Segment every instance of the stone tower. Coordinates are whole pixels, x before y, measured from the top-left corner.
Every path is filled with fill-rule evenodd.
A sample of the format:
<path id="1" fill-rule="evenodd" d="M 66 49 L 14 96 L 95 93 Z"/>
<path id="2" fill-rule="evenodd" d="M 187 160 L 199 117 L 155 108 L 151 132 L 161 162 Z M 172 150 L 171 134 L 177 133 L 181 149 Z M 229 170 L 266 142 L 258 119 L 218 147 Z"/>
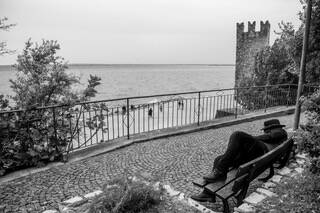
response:
<path id="1" fill-rule="evenodd" d="M 252 22 L 248 22 L 248 32 L 244 32 L 244 23 L 237 23 L 237 30 L 236 53 L 236 58 L 235 81 L 235 86 L 238 87 L 241 80 L 245 77 L 249 77 L 252 75 L 254 67 L 254 58 L 257 53 L 264 47 L 269 45 L 270 29 L 270 24 L 267 20 L 266 22 L 260 21 L 260 31 L 255 31 L 256 21 Z"/>

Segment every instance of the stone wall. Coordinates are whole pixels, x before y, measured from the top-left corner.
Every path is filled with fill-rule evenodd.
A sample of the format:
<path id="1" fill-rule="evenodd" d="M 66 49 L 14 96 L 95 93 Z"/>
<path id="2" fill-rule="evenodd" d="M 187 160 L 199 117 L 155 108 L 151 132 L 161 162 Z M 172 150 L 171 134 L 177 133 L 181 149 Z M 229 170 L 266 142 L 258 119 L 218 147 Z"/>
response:
<path id="1" fill-rule="evenodd" d="M 235 87 L 239 86 L 239 82 L 244 78 L 252 75 L 254 67 L 254 58 L 257 53 L 258 52 L 265 47 L 269 45 L 270 28 L 270 24 L 267 20 L 266 22 L 260 21 L 260 31 L 255 31 L 256 25 L 256 21 L 252 22 L 248 22 L 248 31 L 244 33 L 244 23 L 237 23 L 237 31 L 236 54 L 236 60 L 235 83 Z"/>

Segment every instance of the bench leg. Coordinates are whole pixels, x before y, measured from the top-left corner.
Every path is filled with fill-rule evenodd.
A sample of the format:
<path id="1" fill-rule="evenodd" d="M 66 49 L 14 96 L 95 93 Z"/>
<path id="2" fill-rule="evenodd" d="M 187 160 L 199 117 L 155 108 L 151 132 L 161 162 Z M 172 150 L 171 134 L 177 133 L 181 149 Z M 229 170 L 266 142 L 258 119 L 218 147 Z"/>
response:
<path id="1" fill-rule="evenodd" d="M 239 206 L 243 203 L 243 199 L 246 198 L 241 194 L 240 193 L 237 197 L 236 195 L 237 203 L 236 205 Z"/>
<path id="2" fill-rule="evenodd" d="M 245 198 L 245 196 L 246 196 L 249 185 L 247 183 L 246 186 L 243 187 L 238 195 L 235 196 L 237 200 L 237 206 L 240 206 Z"/>
<path id="3" fill-rule="evenodd" d="M 212 198 L 212 203 L 215 203 L 216 201 L 216 196 L 215 194 Z"/>
<path id="4" fill-rule="evenodd" d="M 228 199 L 222 199 L 223 205 L 223 212 L 226 213 L 230 213 L 230 209 L 228 201 Z"/>
<path id="5" fill-rule="evenodd" d="M 274 175 L 274 168 L 272 164 L 269 168 L 269 172 L 268 176 L 263 178 L 260 178 L 257 180 L 265 182 L 269 179 Z"/>
<path id="6" fill-rule="evenodd" d="M 293 143 L 288 149 L 280 161 L 280 163 L 279 167 L 276 167 L 280 169 L 284 167 L 288 162 L 290 158 L 296 159 L 295 158 L 295 150 L 297 149 Z"/>
<path id="7" fill-rule="evenodd" d="M 290 156 L 293 150 L 293 157 L 294 155 L 293 146 L 291 146 L 283 158 L 280 164 L 280 168 L 282 168 L 288 163 Z"/>

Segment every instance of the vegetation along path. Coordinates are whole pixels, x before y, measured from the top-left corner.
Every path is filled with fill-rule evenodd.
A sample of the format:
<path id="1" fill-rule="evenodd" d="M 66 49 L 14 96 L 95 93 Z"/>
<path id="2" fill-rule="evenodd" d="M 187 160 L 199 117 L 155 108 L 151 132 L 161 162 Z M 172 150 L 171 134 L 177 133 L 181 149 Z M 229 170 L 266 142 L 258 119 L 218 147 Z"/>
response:
<path id="1" fill-rule="evenodd" d="M 264 120 L 259 120 L 245 123 L 217 129 L 201 131 L 189 134 L 155 140 L 143 143 L 136 144 L 101 155 L 55 167 L 45 171 L 29 175 L 0 185 L 0 205 L 3 212 L 41 212 L 46 209 L 58 208 L 58 203 L 71 197 L 88 193 L 100 188 L 105 182 L 124 174 L 135 175 L 141 173 L 149 173 L 152 177 L 157 178 L 162 182 L 168 183 L 176 190 L 183 192 L 188 196 L 199 191 L 196 187 L 192 186 L 191 180 L 207 173 L 211 168 L 214 158 L 225 150 L 230 134 L 237 130 L 245 131 L 254 134 L 259 134 Z M 279 120 L 288 127 L 291 127 L 293 116 L 291 115 L 279 117 Z M 212 207 L 218 209 L 218 205 Z"/>

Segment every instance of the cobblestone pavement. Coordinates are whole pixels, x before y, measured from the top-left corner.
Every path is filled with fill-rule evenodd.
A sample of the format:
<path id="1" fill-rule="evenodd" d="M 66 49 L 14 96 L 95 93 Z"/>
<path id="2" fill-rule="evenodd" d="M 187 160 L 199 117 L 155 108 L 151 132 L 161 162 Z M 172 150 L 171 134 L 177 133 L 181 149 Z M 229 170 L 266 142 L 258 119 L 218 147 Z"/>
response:
<path id="1" fill-rule="evenodd" d="M 159 178 L 160 181 L 170 183 L 173 188 L 184 193 L 189 196 L 200 191 L 190 181 L 207 173 L 210 169 L 214 158 L 225 150 L 230 134 L 237 130 L 245 131 L 254 134 L 259 134 L 264 120 L 259 120 L 222 128 L 203 131 L 136 144 L 101 155 L 80 161 L 70 163 L 37 173 L 18 179 L 0 185 L 0 206 L 2 206 L 4 212 L 40 212 L 46 209 L 50 209 L 57 208 L 57 203 L 77 195 L 83 195 L 99 188 L 108 180 L 118 177 L 126 173 L 132 175 L 142 173 L 148 173 L 155 177 Z M 292 126 L 293 115 L 279 117 L 279 120 L 288 127 Z M 219 205 L 210 206 L 216 211 Z"/>

